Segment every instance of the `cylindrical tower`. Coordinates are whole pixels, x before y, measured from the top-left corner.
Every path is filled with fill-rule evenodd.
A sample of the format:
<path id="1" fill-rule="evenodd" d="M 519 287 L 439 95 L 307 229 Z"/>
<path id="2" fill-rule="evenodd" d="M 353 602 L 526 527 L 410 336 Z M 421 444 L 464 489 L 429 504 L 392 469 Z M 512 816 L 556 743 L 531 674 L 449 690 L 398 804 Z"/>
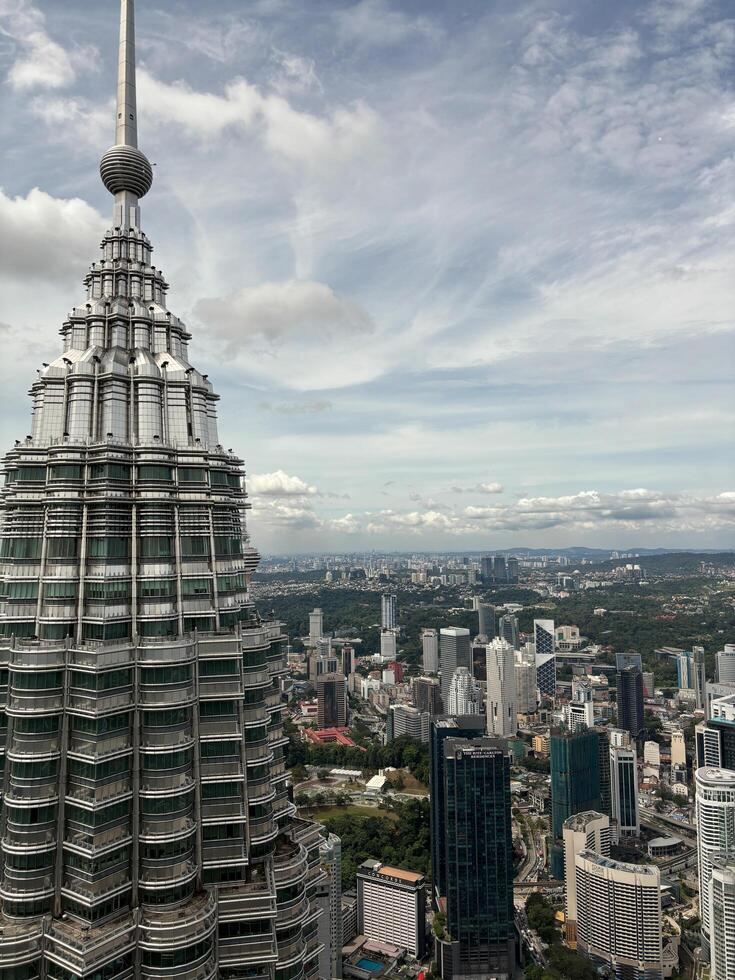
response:
<path id="1" fill-rule="evenodd" d="M 702 924 L 702 946 L 708 953 L 711 945 L 711 885 L 713 856 L 720 854 L 735 854 L 735 771 L 702 766 L 696 772 L 696 808 L 698 861 L 700 892 L 700 916 Z"/>

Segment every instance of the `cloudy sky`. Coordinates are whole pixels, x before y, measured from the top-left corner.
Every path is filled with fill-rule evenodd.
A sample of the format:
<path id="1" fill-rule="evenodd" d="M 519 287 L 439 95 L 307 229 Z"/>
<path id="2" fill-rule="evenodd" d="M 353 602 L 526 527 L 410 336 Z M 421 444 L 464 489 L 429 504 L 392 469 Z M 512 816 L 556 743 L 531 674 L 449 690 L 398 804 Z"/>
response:
<path id="1" fill-rule="evenodd" d="M 735 308 L 735 18 L 727 0 L 252 0 L 138 0 L 140 145 L 156 165 L 154 189 L 143 203 L 143 223 L 171 286 L 168 305 L 191 326 L 191 360 L 216 381 L 223 441 L 245 457 L 253 497 L 252 538 L 265 551 L 590 545 L 728 547 L 735 543 L 733 312 Z M 0 0 L 0 325 L 6 369 L 0 394 L 2 445 L 27 433 L 30 404 L 25 393 L 37 367 L 57 352 L 64 313 L 83 298 L 81 282 L 109 219 L 110 200 L 97 175 L 98 158 L 113 138 L 117 0 Z"/>

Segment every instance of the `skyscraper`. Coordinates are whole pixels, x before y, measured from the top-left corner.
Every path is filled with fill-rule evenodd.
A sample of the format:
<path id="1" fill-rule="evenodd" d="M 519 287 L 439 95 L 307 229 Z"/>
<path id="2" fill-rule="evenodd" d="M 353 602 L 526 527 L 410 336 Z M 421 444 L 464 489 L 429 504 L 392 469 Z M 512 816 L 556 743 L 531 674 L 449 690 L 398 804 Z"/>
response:
<path id="1" fill-rule="evenodd" d="M 116 144 L 102 157 L 101 177 L 114 198 L 113 221 L 85 281 L 87 294 L 62 326 L 63 352 L 34 379 L 32 433 L 6 455 L 2 509 L 0 661 L 9 667 L 6 738 L 8 763 L 2 809 L 2 913 L 14 923 L 12 945 L 0 939 L 1 956 L 13 950 L 12 976 L 233 978 L 294 970 L 316 978 L 319 950 L 314 892 L 320 880 L 318 826 L 296 820 L 287 793 L 279 681 L 286 671 L 282 629 L 260 618 L 249 599 L 249 577 L 259 558 L 246 536 L 242 461 L 218 443 L 214 387 L 188 362 L 188 331 L 166 307 L 166 281 L 151 261 L 151 243 L 141 230 L 139 201 L 152 185 L 152 166 L 138 148 L 133 0 L 122 0 Z"/>
<path id="2" fill-rule="evenodd" d="M 329 833 L 321 842 L 319 850 L 321 866 L 324 872 L 323 880 L 318 887 L 316 901 L 322 912 L 318 926 L 319 939 L 322 946 L 319 959 L 319 977 L 342 978 L 342 949 L 343 945 L 341 863 L 341 839 L 335 834 Z"/>
<path id="3" fill-rule="evenodd" d="M 555 841 L 562 841 L 564 822 L 571 816 L 582 811 L 600 811 L 600 788 L 598 736 L 594 730 L 582 730 L 572 733 L 555 732 L 551 734 L 550 741 L 552 830 Z"/>
<path id="4" fill-rule="evenodd" d="M 660 872 L 655 866 L 624 863 L 586 849 L 576 856 L 577 950 L 598 965 L 610 969 L 613 976 L 630 980 L 661 980 L 663 973 L 662 917 L 660 891 Z"/>
<path id="5" fill-rule="evenodd" d="M 635 665 L 630 665 L 617 670 L 617 722 L 618 728 L 626 730 L 636 742 L 642 741 L 645 733 L 643 687 L 642 669 Z"/>
<path id="6" fill-rule="evenodd" d="M 390 706 L 386 719 L 386 738 L 388 742 L 392 741 L 403 736 L 407 736 L 417 741 L 425 743 L 429 741 L 429 736 L 431 716 L 427 711 L 421 711 L 415 707 L 402 704 L 395 704 Z"/>
<path id="7" fill-rule="evenodd" d="M 347 719 L 347 703 L 346 680 L 342 673 L 324 673 L 318 677 L 316 683 L 317 695 L 318 725 L 319 729 L 335 727 L 345 727 Z"/>
<path id="8" fill-rule="evenodd" d="M 423 629 L 421 634 L 422 640 L 422 656 L 423 668 L 426 673 L 437 673 L 439 670 L 439 637 L 436 629 Z"/>
<path id="9" fill-rule="evenodd" d="M 501 638 L 496 638 L 486 647 L 487 679 L 486 707 L 487 711 L 487 730 L 490 735 L 505 737 L 517 734 L 516 666 L 515 661 L 515 652 L 512 646 Z"/>
<path id="10" fill-rule="evenodd" d="M 576 948 L 577 914 L 576 873 L 576 858 L 582 851 L 587 850 L 605 856 L 610 856 L 610 821 L 608 815 L 593 811 L 586 811 L 571 816 L 564 822 L 563 831 L 564 859 L 564 873 L 566 900 L 565 938 L 572 948 Z"/>
<path id="11" fill-rule="evenodd" d="M 556 692 L 556 669 L 554 620 L 538 619 L 534 621 L 534 639 L 536 655 L 536 660 L 538 687 L 541 694 L 553 698 Z"/>
<path id="12" fill-rule="evenodd" d="M 453 674 L 447 698 L 447 710 L 450 714 L 459 715 L 479 714 L 482 710 L 482 692 L 469 670 L 465 667 L 458 667 Z"/>
<path id="13" fill-rule="evenodd" d="M 437 905 L 439 898 L 446 895 L 446 855 L 447 851 L 445 811 L 441 804 L 441 788 L 444 782 L 444 759 L 443 742 L 449 738 L 477 738 L 484 734 L 485 720 L 480 714 L 461 717 L 441 716 L 432 721 L 430 736 L 430 797 L 432 868 L 432 879 L 434 904 Z"/>
<path id="14" fill-rule="evenodd" d="M 420 677 L 412 679 L 413 704 L 418 710 L 426 712 L 432 715 L 439 715 L 443 713 L 440 686 L 438 679 L 431 677 Z"/>
<path id="15" fill-rule="evenodd" d="M 478 615 L 478 629 L 479 635 L 492 639 L 496 636 L 496 623 L 495 610 L 494 606 L 487 603 L 480 602 L 477 607 Z"/>
<path id="16" fill-rule="evenodd" d="M 397 626 L 397 596 L 394 594 L 385 594 L 381 596 L 381 627 L 385 629 L 395 630 Z"/>
<path id="17" fill-rule="evenodd" d="M 438 945 L 443 977 L 498 976 L 512 978 L 515 964 L 513 902 L 513 869 L 510 786 L 510 761 L 506 741 L 488 738 L 448 738 L 442 744 L 444 760 L 443 782 L 437 793 L 446 831 L 443 842 L 445 848 L 447 937 L 440 937 Z"/>
<path id="18" fill-rule="evenodd" d="M 472 668 L 472 662 L 470 644 L 470 629 L 459 627 L 445 627 L 440 630 L 440 659 L 442 698 L 445 705 L 448 704 L 449 687 L 456 667 L 467 667 L 471 674 Z"/>
<path id="19" fill-rule="evenodd" d="M 568 726 L 571 732 L 582 728 L 594 728 L 594 714 L 593 693 L 590 683 L 584 680 L 572 681 L 572 696 L 565 710 Z"/>
<path id="20" fill-rule="evenodd" d="M 611 815 L 613 819 L 613 834 L 616 841 L 627 837 L 635 837 L 639 835 L 640 829 L 638 799 L 637 755 L 634 743 L 623 744 L 615 738 L 615 730 L 611 733 L 610 756 Z"/>
<path id="21" fill-rule="evenodd" d="M 311 646 L 316 646 L 320 639 L 324 638 L 324 621 L 322 609 L 317 607 L 309 615 L 309 642 Z"/>
<path id="22" fill-rule="evenodd" d="M 711 980 L 735 980 L 735 854 L 729 855 L 717 855 L 712 858 L 712 875 L 710 889 L 711 956 Z"/>
<path id="23" fill-rule="evenodd" d="M 708 721 L 697 725 L 695 730 L 697 765 L 735 770 L 735 693 L 710 701 L 710 716 Z"/>
<path id="24" fill-rule="evenodd" d="M 723 650 L 719 651 L 716 656 L 717 664 L 717 680 L 721 683 L 735 683 L 735 644 L 730 643 L 724 645 Z"/>
<path id="25" fill-rule="evenodd" d="M 519 633 L 518 620 L 516 616 L 512 614 L 505 614 L 498 619 L 498 636 L 504 639 L 517 650 L 519 643 Z"/>
<path id="26" fill-rule="evenodd" d="M 532 714 L 536 711 L 538 702 L 537 697 L 537 675 L 535 661 L 535 652 L 531 651 L 530 655 L 526 655 L 523 651 L 518 651 L 516 655 L 515 670 L 515 677 L 517 709 L 520 714 Z"/>
<path id="27" fill-rule="evenodd" d="M 703 949 L 709 954 L 711 950 L 711 887 L 713 860 L 716 855 L 735 855 L 735 771 L 705 766 L 698 769 L 695 776 L 698 866 L 699 873 L 701 933 Z"/>

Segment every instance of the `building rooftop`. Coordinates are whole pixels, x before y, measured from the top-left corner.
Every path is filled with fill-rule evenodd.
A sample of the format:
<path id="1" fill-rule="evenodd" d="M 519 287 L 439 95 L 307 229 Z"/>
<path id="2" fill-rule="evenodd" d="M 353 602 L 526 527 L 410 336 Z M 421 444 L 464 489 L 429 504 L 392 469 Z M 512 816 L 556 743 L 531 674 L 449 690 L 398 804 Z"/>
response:
<path id="1" fill-rule="evenodd" d="M 574 831 L 581 831 L 585 830 L 589 822 L 600 819 L 606 815 L 597 811 L 591 810 L 580 812 L 571 816 L 565 821 L 564 826 Z"/>

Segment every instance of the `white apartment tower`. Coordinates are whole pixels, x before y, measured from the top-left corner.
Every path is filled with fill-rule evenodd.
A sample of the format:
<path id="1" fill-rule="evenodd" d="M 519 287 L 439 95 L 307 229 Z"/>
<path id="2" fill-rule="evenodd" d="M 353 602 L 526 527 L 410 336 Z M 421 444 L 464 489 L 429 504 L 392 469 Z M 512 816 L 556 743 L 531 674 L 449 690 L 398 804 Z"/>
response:
<path id="1" fill-rule="evenodd" d="M 585 728 L 594 729 L 594 714 L 593 693 L 591 685 L 586 681 L 572 681 L 572 696 L 569 704 L 564 707 L 568 729 L 572 732 Z"/>
<path id="2" fill-rule="evenodd" d="M 375 860 L 367 860 L 358 868 L 357 877 L 358 909 L 358 933 L 380 942 L 390 943 L 405 949 L 413 956 L 419 958 L 423 955 L 425 944 L 426 891 L 424 875 L 385 865 Z"/>
<path id="3" fill-rule="evenodd" d="M 606 857 L 610 856 L 610 820 L 608 816 L 594 811 L 583 811 L 570 817 L 565 821 L 563 830 L 565 883 L 566 889 L 566 938 L 571 947 L 576 949 L 577 909 L 576 876 L 576 857 L 586 850 Z"/>
<path id="4" fill-rule="evenodd" d="M 702 944 L 705 951 L 710 952 L 712 931 L 711 922 L 711 885 L 713 860 L 716 855 L 735 855 L 735 771 L 704 766 L 695 771 L 697 839 L 700 897 L 700 916 L 702 924 Z"/>
<path id="5" fill-rule="evenodd" d="M 459 666 L 454 672 L 449 688 L 446 705 L 446 712 L 451 715 L 463 715 L 478 714 L 482 713 L 482 693 L 468 668 Z"/>
<path id="6" fill-rule="evenodd" d="M 472 668 L 472 659 L 469 629 L 458 627 L 445 627 L 440 630 L 440 659 L 442 698 L 445 708 L 448 704 L 449 688 L 455 670 L 459 667 Z"/>
<path id="7" fill-rule="evenodd" d="M 735 980 L 735 855 L 715 855 L 712 860 L 712 875 L 710 891 L 711 956 L 711 980 Z"/>
<path id="8" fill-rule="evenodd" d="M 381 597 L 381 628 L 392 630 L 397 628 L 397 596 L 394 594 L 383 594 Z"/>
<path id="9" fill-rule="evenodd" d="M 659 869 L 653 866 L 623 863 L 589 850 L 583 850 L 575 859 L 577 926 L 577 950 L 598 965 L 610 968 L 614 976 L 624 977 L 628 980 L 660 980 L 663 974 L 662 920 Z"/>
<path id="10" fill-rule="evenodd" d="M 422 659 L 424 672 L 428 674 L 436 674 L 439 670 L 439 637 L 436 629 L 423 629 L 421 634 L 422 642 Z"/>
<path id="11" fill-rule="evenodd" d="M 501 638 L 496 638 L 486 646 L 487 690 L 486 694 L 487 726 L 488 734 L 500 737 L 507 737 L 517 734 L 516 670 L 515 652 L 511 644 Z"/>

